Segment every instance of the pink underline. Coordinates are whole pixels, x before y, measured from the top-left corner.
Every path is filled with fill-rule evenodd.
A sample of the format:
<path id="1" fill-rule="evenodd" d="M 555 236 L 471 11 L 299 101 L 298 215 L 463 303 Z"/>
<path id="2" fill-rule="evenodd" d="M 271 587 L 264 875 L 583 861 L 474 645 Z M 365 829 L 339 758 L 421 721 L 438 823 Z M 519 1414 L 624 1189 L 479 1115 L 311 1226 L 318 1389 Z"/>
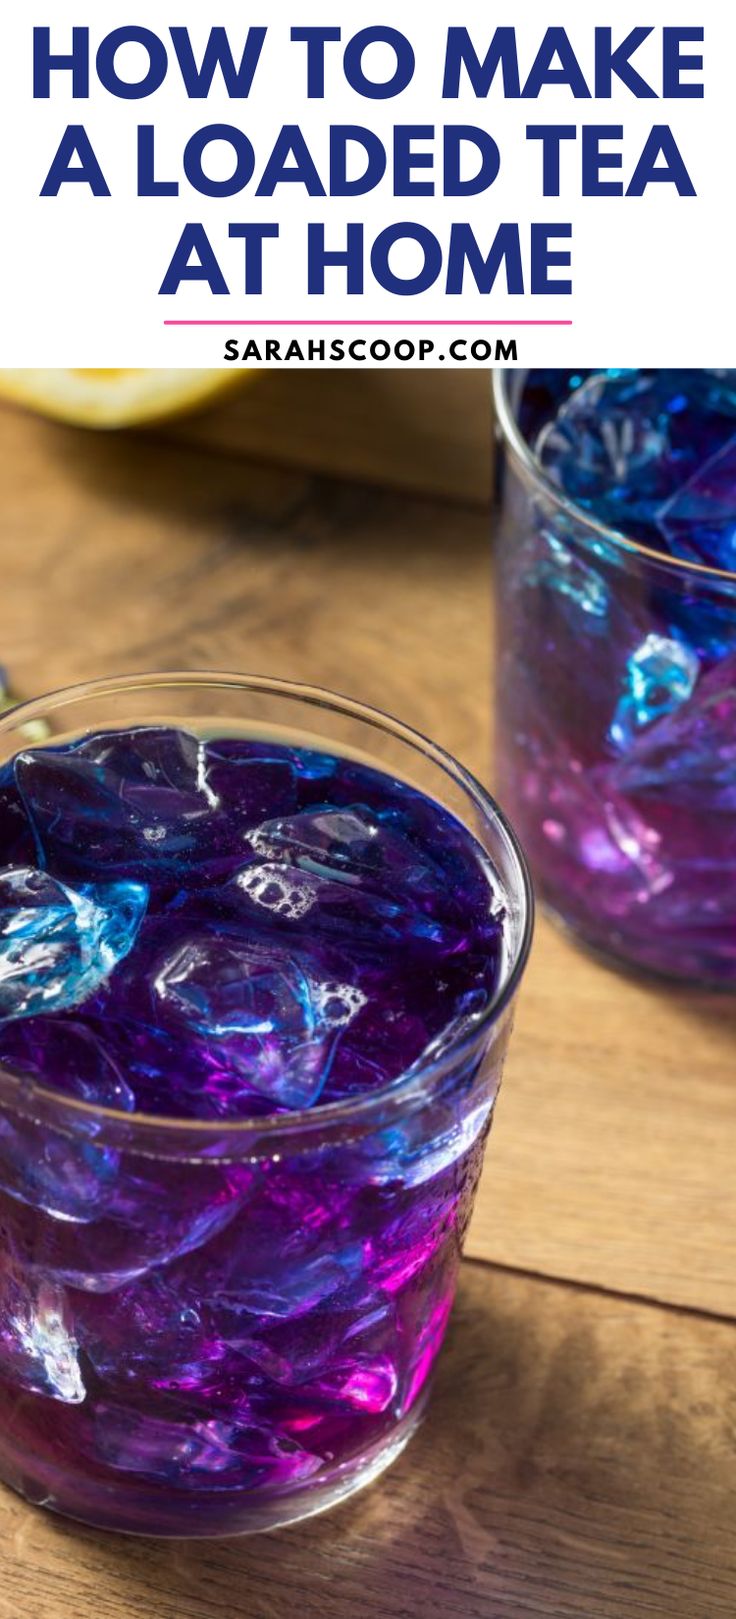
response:
<path id="1" fill-rule="evenodd" d="M 458 327 L 462 328 L 500 326 L 549 327 L 572 327 L 572 320 L 532 319 L 502 320 L 390 320 L 300 320 L 286 319 L 282 320 L 170 319 L 164 321 L 164 326 L 179 327 L 232 327 L 236 326 L 255 327 L 402 327 Z"/>

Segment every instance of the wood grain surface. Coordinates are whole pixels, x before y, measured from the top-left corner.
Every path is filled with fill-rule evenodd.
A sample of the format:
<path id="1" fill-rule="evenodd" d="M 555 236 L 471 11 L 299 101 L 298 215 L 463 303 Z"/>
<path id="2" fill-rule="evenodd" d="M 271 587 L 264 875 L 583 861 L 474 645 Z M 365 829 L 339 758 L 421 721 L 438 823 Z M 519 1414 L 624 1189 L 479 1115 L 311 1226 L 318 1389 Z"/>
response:
<path id="1" fill-rule="evenodd" d="M 588 958 L 555 928 L 541 920 L 519 1010 L 506 1079 L 470 1243 L 471 1253 L 531 1270 L 736 1316 L 736 1014 L 732 998 L 695 994 L 629 979 Z"/>
<path id="2" fill-rule="evenodd" d="M 6 1493 L 0 1502 L 0 1618 L 203 1619 L 283 1619 L 298 1604 L 307 1619 L 501 1619 L 552 1615 L 580 1619 L 718 1619 L 736 1613 L 734 1542 L 736 1346 L 736 1318 L 736 1024 L 733 1001 L 667 991 L 608 972 L 541 920 L 471 1235 L 461 1309 L 427 1426 L 384 1484 L 324 1520 L 261 1541 L 187 1549 L 108 1540 L 46 1520 Z M 490 778 L 491 558 L 487 511 L 356 483 L 315 474 L 150 438 L 97 438 L 0 410 L 0 657 L 23 695 L 105 672 L 184 666 L 255 670 L 327 684 L 394 711 L 449 746 L 486 780 Z"/>

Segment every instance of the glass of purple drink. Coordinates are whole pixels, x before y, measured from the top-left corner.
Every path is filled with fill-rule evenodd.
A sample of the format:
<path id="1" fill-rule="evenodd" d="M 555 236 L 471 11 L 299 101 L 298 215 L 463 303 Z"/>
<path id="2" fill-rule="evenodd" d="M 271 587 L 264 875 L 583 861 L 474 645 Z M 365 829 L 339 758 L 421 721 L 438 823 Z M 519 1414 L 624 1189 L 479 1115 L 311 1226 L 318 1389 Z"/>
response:
<path id="1" fill-rule="evenodd" d="M 523 858 L 503 817 L 479 785 L 443 751 L 391 719 L 314 689 L 243 677 L 184 674 L 100 682 L 27 704 L 0 720 L 0 1476 L 33 1501 L 104 1528 L 161 1535 L 219 1535 L 273 1527 L 324 1509 L 373 1479 L 399 1454 L 420 1418 L 448 1316 L 530 936 L 532 903 Z"/>
<path id="2" fill-rule="evenodd" d="M 542 901 L 590 945 L 610 957 L 672 978 L 728 987 L 736 983 L 736 374 L 728 372 L 542 371 L 496 375 L 496 412 L 505 447 L 498 552 L 497 778 L 500 792 L 523 838 Z"/>

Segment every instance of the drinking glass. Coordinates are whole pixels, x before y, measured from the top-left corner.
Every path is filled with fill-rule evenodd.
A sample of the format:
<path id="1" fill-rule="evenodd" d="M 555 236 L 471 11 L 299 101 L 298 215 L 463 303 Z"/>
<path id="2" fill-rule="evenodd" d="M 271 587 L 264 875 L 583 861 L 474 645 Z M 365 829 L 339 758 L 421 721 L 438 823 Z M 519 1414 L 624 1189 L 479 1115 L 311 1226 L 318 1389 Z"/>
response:
<path id="1" fill-rule="evenodd" d="M 680 980 L 733 988 L 736 976 L 736 574 L 662 554 L 595 520 L 548 480 L 518 423 L 527 381 L 524 371 L 494 374 L 496 416 L 503 450 L 497 542 L 497 787 L 525 846 L 540 900 L 595 951 L 619 963 Z"/>
<path id="2" fill-rule="evenodd" d="M 472 1030 L 449 1040 L 446 1049 L 383 1088 L 314 1109 L 237 1121 L 145 1116 L 98 1108 L 0 1069 L 0 1476 L 34 1502 L 103 1528 L 165 1536 L 219 1535 L 272 1528 L 323 1510 L 372 1480 L 399 1455 L 419 1422 L 451 1309 L 465 1229 L 471 1212 L 530 938 L 532 905 L 524 858 L 502 813 L 480 785 L 444 751 L 396 721 L 326 692 L 269 680 L 226 675 L 166 675 L 103 681 L 54 694 L 16 709 L 0 721 L 0 764 L 13 756 L 42 721 L 49 744 L 110 729 L 155 724 L 185 727 L 203 736 L 257 736 L 359 758 L 417 787 L 453 812 L 478 842 L 507 911 L 505 954 L 496 996 Z"/>

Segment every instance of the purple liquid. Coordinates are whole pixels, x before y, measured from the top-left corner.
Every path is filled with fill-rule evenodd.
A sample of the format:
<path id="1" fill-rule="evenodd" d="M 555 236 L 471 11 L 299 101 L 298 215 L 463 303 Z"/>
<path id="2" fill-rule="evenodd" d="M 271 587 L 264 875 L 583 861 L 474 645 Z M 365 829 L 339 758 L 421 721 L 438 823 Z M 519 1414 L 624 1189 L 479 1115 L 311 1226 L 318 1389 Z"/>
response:
<path id="1" fill-rule="evenodd" d="M 102 1525 L 158 1533 L 221 1533 L 294 1515 L 283 1500 L 312 1493 L 316 1506 L 371 1468 L 409 1431 L 444 1333 L 498 1076 L 481 1023 L 499 984 L 505 951 L 504 901 L 472 835 L 436 802 L 362 763 L 259 740 L 198 740 L 181 732 L 150 727 L 22 753 L 0 775 L 0 1064 L 52 1091 L 120 1114 L 112 1132 L 84 1113 L 55 1120 L 52 1103 L 0 1113 L 0 1473 L 32 1498 Z M 410 1068 L 458 1049 L 442 1078 L 405 1106 L 395 1104 L 390 1085 Z M 208 1122 L 195 1151 L 154 1126 L 136 1136 L 136 1115 Z M 302 1109 L 298 1133 L 241 1140 L 233 1126 Z M 355 1112 L 323 1136 L 320 1109 L 386 1091 L 368 1120 Z"/>
<path id="2" fill-rule="evenodd" d="M 499 760 L 502 790 L 523 838 L 542 896 L 594 946 L 667 975 L 729 985 L 736 981 L 736 533 L 736 378 L 733 373 L 691 372 L 530 372 L 521 402 L 520 425 L 551 483 L 602 524 L 645 545 L 654 557 L 633 553 L 554 504 L 541 486 L 535 494 L 523 494 L 509 465 L 500 572 Z M 722 570 L 721 579 L 670 566 L 673 560 Z"/>

